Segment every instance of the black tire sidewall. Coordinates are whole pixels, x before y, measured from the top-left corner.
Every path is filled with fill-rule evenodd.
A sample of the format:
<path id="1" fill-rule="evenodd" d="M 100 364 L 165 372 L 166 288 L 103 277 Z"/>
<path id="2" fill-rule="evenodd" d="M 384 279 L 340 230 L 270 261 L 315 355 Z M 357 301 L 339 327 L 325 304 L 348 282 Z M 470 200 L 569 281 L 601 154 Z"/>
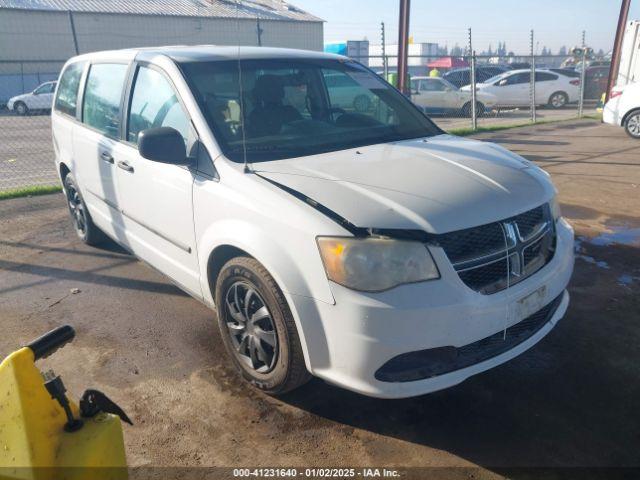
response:
<path id="1" fill-rule="evenodd" d="M 65 200 L 68 202 L 68 185 L 72 186 L 78 194 L 85 214 L 85 230 L 84 234 L 77 229 L 73 223 L 74 230 L 83 243 L 90 245 L 97 245 L 104 241 L 106 237 L 100 229 L 94 224 L 77 182 L 71 173 L 68 173 L 63 180 Z M 75 221 L 71 218 L 72 223 Z"/>
<path id="2" fill-rule="evenodd" d="M 269 278 L 263 278 L 265 273 L 251 263 L 255 263 L 259 266 L 258 262 L 248 257 L 238 257 L 229 261 L 222 269 L 216 283 L 215 295 L 218 324 L 224 345 L 235 367 L 248 382 L 261 390 L 271 393 L 279 393 L 288 381 L 291 359 L 290 339 L 286 325 L 286 316 L 292 321 L 291 314 L 281 293 L 275 290 L 275 282 Z M 275 365 L 271 371 L 264 374 L 250 370 L 238 359 L 226 325 L 230 318 L 225 306 L 225 296 L 229 288 L 237 281 L 247 282 L 259 293 L 269 310 L 276 331 L 278 346 L 278 356 Z"/>
<path id="3" fill-rule="evenodd" d="M 624 129 L 628 136 L 634 139 L 640 139 L 640 135 L 637 136 L 632 134 L 629 130 L 628 125 L 629 120 L 634 116 L 636 115 L 640 115 L 640 109 L 638 110 L 634 110 L 629 113 L 625 119 L 624 124 Z"/>
<path id="4" fill-rule="evenodd" d="M 29 110 L 26 104 L 23 103 L 25 102 L 18 102 L 14 107 L 14 111 L 19 115 L 24 116 L 28 114 L 29 112 Z M 21 113 L 20 114 L 19 107 L 22 106 L 24 107 L 24 111 Z"/>

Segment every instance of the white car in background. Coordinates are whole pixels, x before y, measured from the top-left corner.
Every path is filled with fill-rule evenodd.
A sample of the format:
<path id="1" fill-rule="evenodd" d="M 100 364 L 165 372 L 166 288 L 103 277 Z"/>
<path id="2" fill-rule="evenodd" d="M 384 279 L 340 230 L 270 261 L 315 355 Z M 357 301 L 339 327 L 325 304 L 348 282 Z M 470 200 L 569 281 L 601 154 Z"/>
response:
<path id="1" fill-rule="evenodd" d="M 411 100 L 417 105 L 427 114 L 462 114 L 466 116 L 471 116 L 471 94 L 470 90 L 461 90 L 445 79 L 438 77 L 413 77 L 411 80 Z M 483 92 L 477 91 L 476 102 L 477 109 L 476 110 L 477 114 L 482 114 L 486 111 L 491 109 L 497 102 L 496 96 L 488 92 Z"/>
<path id="2" fill-rule="evenodd" d="M 497 107 L 510 107 L 527 106 L 531 104 L 530 93 L 531 70 L 527 69 L 522 69 L 505 72 L 476 85 L 478 92 L 492 94 L 497 97 Z M 568 104 L 579 100 L 579 90 L 580 80 L 555 73 L 545 69 L 538 69 L 535 73 L 535 87 L 536 105 L 547 105 L 553 108 L 561 108 Z M 470 86 L 464 86 L 462 90 L 470 91 Z"/>
<path id="3" fill-rule="evenodd" d="M 57 82 L 53 81 L 43 83 L 30 93 L 27 93 L 10 98 L 7 104 L 7 110 L 14 111 L 19 115 L 25 115 L 32 111 L 51 110 L 55 88 Z"/>
<path id="4" fill-rule="evenodd" d="M 603 112 L 603 122 L 610 124 L 624 127 L 627 134 L 633 138 L 640 139 L 640 83 L 633 83 L 625 86 L 617 87 L 612 90 L 611 97 L 604 107 Z"/>

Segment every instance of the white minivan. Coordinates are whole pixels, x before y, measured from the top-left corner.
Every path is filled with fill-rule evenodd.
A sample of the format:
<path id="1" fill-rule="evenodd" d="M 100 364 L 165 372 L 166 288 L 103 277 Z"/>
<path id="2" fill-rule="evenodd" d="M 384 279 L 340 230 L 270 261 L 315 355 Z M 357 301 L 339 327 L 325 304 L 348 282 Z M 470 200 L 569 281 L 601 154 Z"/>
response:
<path id="1" fill-rule="evenodd" d="M 443 132 L 403 95 L 361 64 L 337 55 L 284 49 L 198 46 L 97 52 L 72 58 L 62 69 L 51 118 L 56 161 L 76 231 L 86 244 L 97 244 L 106 234 L 165 275 L 186 292 L 216 310 L 221 336 L 235 367 L 252 385 L 272 394 L 283 393 L 304 383 L 313 375 L 356 392 L 378 397 L 408 397 L 446 388 L 515 357 L 541 340 L 565 313 L 570 299 L 566 290 L 573 268 L 573 230 L 561 216 L 550 176 L 530 162 L 495 144 L 454 137 Z M 333 88 L 339 75 L 356 84 L 351 95 L 368 97 L 371 103 L 365 111 L 335 105 Z"/>

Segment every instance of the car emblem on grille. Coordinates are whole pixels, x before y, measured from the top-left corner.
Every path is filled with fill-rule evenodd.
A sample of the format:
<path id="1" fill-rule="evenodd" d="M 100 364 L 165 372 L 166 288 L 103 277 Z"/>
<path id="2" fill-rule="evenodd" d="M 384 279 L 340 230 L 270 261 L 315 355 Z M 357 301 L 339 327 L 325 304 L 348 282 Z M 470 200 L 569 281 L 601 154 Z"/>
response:
<path id="1" fill-rule="evenodd" d="M 524 273 L 525 267 L 525 260 L 524 251 L 535 241 L 530 241 L 532 237 L 540 239 L 539 234 L 545 231 L 548 227 L 548 222 L 544 222 L 536 234 L 529 237 L 527 242 L 522 237 L 517 222 L 514 221 L 502 222 L 507 245 L 508 257 L 508 261 L 510 276 L 519 277 Z"/>

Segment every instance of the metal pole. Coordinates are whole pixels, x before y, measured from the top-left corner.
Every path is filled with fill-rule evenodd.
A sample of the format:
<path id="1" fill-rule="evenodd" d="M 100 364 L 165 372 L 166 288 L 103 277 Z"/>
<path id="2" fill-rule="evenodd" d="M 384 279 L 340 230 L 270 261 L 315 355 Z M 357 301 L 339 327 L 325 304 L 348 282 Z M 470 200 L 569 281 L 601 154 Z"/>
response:
<path id="1" fill-rule="evenodd" d="M 611 67 L 609 73 L 607 85 L 607 89 L 605 93 L 605 104 L 610 96 L 611 90 L 614 86 L 619 72 L 621 48 L 628 16 L 630 0 L 622 0 L 614 44 L 612 55 Z"/>
<path id="2" fill-rule="evenodd" d="M 258 46 L 262 46 L 262 36 L 263 30 L 261 27 L 260 20 L 260 16 L 256 17 L 256 24 L 257 40 Z"/>
<path id="3" fill-rule="evenodd" d="M 582 36 L 582 68 L 580 78 L 580 90 L 579 107 L 578 116 L 580 119 L 583 115 L 584 97 L 586 75 L 586 40 L 585 42 L 586 34 L 583 29 Z"/>
<path id="4" fill-rule="evenodd" d="M 468 44 L 469 52 L 471 55 L 470 75 L 471 85 L 471 113 L 472 129 L 475 130 L 477 129 L 477 123 L 476 100 L 476 55 L 473 49 L 472 44 L 472 31 L 469 27 L 468 32 L 469 46 Z"/>
<path id="5" fill-rule="evenodd" d="M 69 19 L 70 27 L 71 32 L 75 51 L 75 55 L 79 55 L 79 49 L 78 44 L 75 27 L 73 15 L 71 11 L 68 11 L 68 15 Z"/>
<path id="6" fill-rule="evenodd" d="M 536 111 L 535 88 L 535 66 L 534 43 L 534 30 L 532 29 L 530 33 L 530 51 L 531 61 L 530 84 L 530 106 L 531 122 L 534 123 L 536 122 Z"/>
<path id="7" fill-rule="evenodd" d="M 385 80 L 387 79 L 388 75 L 388 62 L 386 54 L 386 49 L 385 30 L 385 26 L 384 22 L 381 22 L 381 48 L 383 67 L 384 76 Z"/>
<path id="8" fill-rule="evenodd" d="M 398 56 L 398 89 L 404 94 L 410 96 L 410 90 L 407 84 L 408 60 L 409 15 L 410 5 L 410 0 L 400 0 L 399 25 Z"/>

